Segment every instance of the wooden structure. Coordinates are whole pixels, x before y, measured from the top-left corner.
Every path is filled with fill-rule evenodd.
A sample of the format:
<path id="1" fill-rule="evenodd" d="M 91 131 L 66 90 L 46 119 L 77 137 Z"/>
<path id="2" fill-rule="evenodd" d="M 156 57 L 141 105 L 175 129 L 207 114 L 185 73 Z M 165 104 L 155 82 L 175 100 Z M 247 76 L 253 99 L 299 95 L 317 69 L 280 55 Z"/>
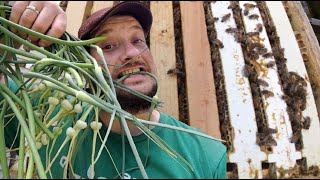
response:
<path id="1" fill-rule="evenodd" d="M 209 4 L 213 17 L 220 19 L 208 22 L 208 13 L 204 11 L 204 2 L 179 1 L 185 70 L 189 125 L 202 129 L 202 130 L 215 137 L 221 138 L 228 138 L 230 148 L 228 152 L 228 164 L 229 178 L 297 177 L 299 170 L 304 168 L 307 173 L 320 167 L 320 143 L 316 141 L 320 134 L 319 118 L 320 110 L 320 49 L 317 40 L 301 5 L 298 1 L 277 2 L 266 1 L 263 8 L 267 9 L 279 39 L 271 39 L 265 19 L 254 1 L 241 1 L 235 4 L 241 8 L 237 18 L 237 12 L 231 2 L 213 2 Z M 175 24 L 173 12 L 173 2 L 167 1 L 150 1 L 150 8 L 153 14 L 153 24 L 150 34 L 150 48 L 159 69 L 160 91 L 160 98 L 165 104 L 161 110 L 179 118 L 179 100 L 177 76 L 166 73 L 170 70 L 176 69 L 176 57 Z M 268 84 L 268 86 L 260 84 L 260 105 L 265 118 L 262 122 L 263 126 L 277 131 L 272 136 L 277 143 L 266 147 L 257 143 L 258 139 L 256 135 L 261 131 L 261 127 L 259 127 L 257 109 L 252 89 L 252 83 L 242 72 L 248 62 L 245 48 L 235 40 L 233 35 L 227 32 L 226 29 L 239 27 L 238 17 L 242 19 L 242 27 L 246 33 L 256 32 L 258 23 L 262 25 L 261 30 L 258 37 L 268 52 L 273 52 L 273 56 L 265 57 L 260 55 L 255 62 L 251 61 L 253 67 L 260 70 L 259 79 Z M 293 72 L 302 77 L 306 82 L 306 107 L 301 111 L 302 117 L 311 119 L 310 128 L 301 130 L 300 144 L 302 141 L 303 147 L 299 148 L 292 142 L 292 138 L 295 133 L 288 109 L 288 103 L 282 98 L 285 93 L 283 84 L 287 82 L 278 74 L 282 67 L 275 65 L 271 68 L 266 68 L 266 64 L 272 64 L 276 59 L 274 48 L 275 43 L 285 49 L 282 58 L 287 59 L 285 66 L 289 72 Z M 113 5 L 117 1 L 69 1 L 66 10 L 69 22 L 67 31 L 77 36 L 77 31 L 83 21 L 92 13 L 102 8 Z M 216 69 L 213 59 L 212 44 L 217 43 L 216 38 L 225 45 L 217 49 L 220 59 L 221 72 L 224 78 L 223 82 L 226 104 L 218 110 L 218 104 L 222 99 L 217 98 L 219 94 L 216 79 L 213 75 Z M 213 24 L 215 29 L 214 38 L 208 35 L 207 26 Z M 227 130 L 222 129 L 225 125 L 221 113 L 229 118 Z M 273 91 L 272 97 L 262 93 Z M 252 4 L 256 7 L 248 9 L 247 4 Z M 228 20 L 222 20 L 227 14 Z M 249 15 L 258 15 L 256 19 Z M 247 8 L 249 16 L 245 14 Z"/>

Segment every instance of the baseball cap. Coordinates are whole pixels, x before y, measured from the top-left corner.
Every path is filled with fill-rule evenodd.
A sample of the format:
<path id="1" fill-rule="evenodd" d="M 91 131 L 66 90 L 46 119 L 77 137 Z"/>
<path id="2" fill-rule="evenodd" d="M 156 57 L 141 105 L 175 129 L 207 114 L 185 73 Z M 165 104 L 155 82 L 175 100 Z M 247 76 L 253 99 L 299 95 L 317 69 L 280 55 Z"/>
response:
<path id="1" fill-rule="evenodd" d="M 152 24 L 153 18 L 152 19 L 152 14 L 149 8 L 142 3 L 137 1 L 123 1 L 111 7 L 105 8 L 98 11 L 94 13 L 86 20 L 84 22 L 81 26 L 78 32 L 78 37 L 82 40 L 90 39 L 90 33 L 95 32 L 105 20 L 114 15 L 119 14 L 131 15 L 136 18 L 142 27 L 146 35 L 149 33 Z"/>

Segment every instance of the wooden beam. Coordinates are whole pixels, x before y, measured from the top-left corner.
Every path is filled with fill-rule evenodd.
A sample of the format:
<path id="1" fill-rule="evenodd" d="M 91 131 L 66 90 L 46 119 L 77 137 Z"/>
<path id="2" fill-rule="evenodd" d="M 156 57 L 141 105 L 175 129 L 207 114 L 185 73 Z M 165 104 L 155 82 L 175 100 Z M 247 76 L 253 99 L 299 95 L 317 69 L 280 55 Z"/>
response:
<path id="1" fill-rule="evenodd" d="M 175 46 L 174 29 L 173 14 L 172 1 L 150 1 L 150 8 L 153 14 L 153 24 L 152 28 L 150 32 L 150 48 L 154 58 L 157 68 L 158 74 L 158 78 L 160 85 L 160 89 L 159 96 L 160 100 L 164 102 L 164 106 L 158 109 L 163 111 L 179 119 L 178 91 L 177 82 L 177 77 L 172 75 L 167 74 L 168 70 L 176 67 Z"/>
<path id="2" fill-rule="evenodd" d="M 93 13 L 106 7 L 110 7 L 114 5 L 114 1 L 93 1 L 93 5 L 91 10 L 91 14 L 93 14 Z"/>
<path id="3" fill-rule="evenodd" d="M 315 100 L 316 102 L 318 115 L 320 115 L 320 58 L 320 50 L 319 43 L 307 16 L 306 15 L 300 2 L 298 1 L 285 1 L 283 6 L 286 6 L 287 13 L 290 18 L 292 27 L 295 32 L 299 44 L 300 44 L 300 49 L 303 56 L 310 80 L 310 81 L 314 83 L 315 87 L 313 90 L 315 91 Z"/>
<path id="4" fill-rule="evenodd" d="M 76 37 L 78 37 L 78 31 L 80 27 L 84 20 L 86 20 L 90 13 L 92 6 L 92 1 L 69 1 L 68 4 L 66 11 L 67 17 L 67 31 Z"/>
<path id="5" fill-rule="evenodd" d="M 187 91 L 189 107 L 189 113 L 190 125 L 196 127 L 213 136 L 219 138 L 221 137 L 219 120 L 216 96 L 210 52 L 210 47 L 207 35 L 203 5 L 201 1 L 197 2 L 185 1 L 181 1 L 180 3 L 182 27 L 183 41 L 186 73 L 187 85 Z"/>

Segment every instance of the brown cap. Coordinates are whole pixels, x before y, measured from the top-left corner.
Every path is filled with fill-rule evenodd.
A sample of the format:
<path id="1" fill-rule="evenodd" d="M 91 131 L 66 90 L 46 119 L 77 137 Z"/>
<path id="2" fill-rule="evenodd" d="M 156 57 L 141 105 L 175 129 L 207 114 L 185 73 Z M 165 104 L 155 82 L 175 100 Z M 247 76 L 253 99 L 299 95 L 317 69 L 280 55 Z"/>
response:
<path id="1" fill-rule="evenodd" d="M 102 9 L 92 14 L 81 26 L 78 33 L 78 37 L 83 40 L 89 39 L 91 34 L 89 33 L 94 32 L 98 29 L 101 24 L 110 17 L 116 14 L 122 14 L 131 15 L 136 18 L 139 23 L 140 23 L 146 35 L 147 34 L 148 34 L 150 30 L 152 24 L 152 20 L 153 20 L 151 12 L 148 7 L 147 7 L 143 4 L 141 2 L 133 1 L 124 1 L 114 6 Z"/>

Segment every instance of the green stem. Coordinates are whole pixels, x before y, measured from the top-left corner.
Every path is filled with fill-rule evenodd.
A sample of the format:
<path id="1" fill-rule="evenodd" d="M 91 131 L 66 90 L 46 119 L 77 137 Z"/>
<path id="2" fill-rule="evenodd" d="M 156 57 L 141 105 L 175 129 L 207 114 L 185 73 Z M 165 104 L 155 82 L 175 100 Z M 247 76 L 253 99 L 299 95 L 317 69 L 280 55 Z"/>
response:
<path id="1" fill-rule="evenodd" d="M 2 44 L 0 44 L 0 49 L 11 52 L 12 54 L 16 54 L 27 57 L 33 59 L 40 60 L 43 58 L 41 57 L 40 57 L 31 53 L 26 52 L 21 50 L 16 49 Z"/>
<path id="2" fill-rule="evenodd" d="M 35 121 L 36 123 L 47 136 L 51 139 L 55 138 L 54 137 L 54 135 L 40 120 L 36 117 L 35 117 Z"/>
<path id="3" fill-rule="evenodd" d="M 19 98 L 19 97 L 14 94 L 8 87 L 1 83 L 0 84 L 0 91 L 4 91 L 6 93 L 15 101 L 24 109 L 26 110 L 27 109 L 25 105 Z"/>
<path id="4" fill-rule="evenodd" d="M 97 162 L 106 143 L 110 132 L 111 130 L 111 128 L 113 124 L 114 118 L 115 120 L 115 115 L 116 111 L 114 111 L 111 116 L 107 131 L 102 144 L 101 145 L 100 150 L 99 148 L 98 154 L 94 162 L 94 164 Z"/>
<path id="5" fill-rule="evenodd" d="M 1 11 L 4 10 L 2 11 L 7 10 L 11 10 L 12 8 L 8 6 L 0 5 L 0 9 Z"/>
<path id="6" fill-rule="evenodd" d="M 34 167 L 34 159 L 32 154 L 30 154 L 29 159 L 29 160 L 27 168 L 26 179 L 31 179 L 33 177 Z"/>
<path id="7" fill-rule="evenodd" d="M 105 59 L 105 57 L 102 50 L 99 46 L 93 45 L 90 46 L 96 48 L 97 52 L 100 57 L 101 59 L 102 57 L 102 63 L 103 61 L 105 71 L 106 71 L 110 86 L 111 86 L 111 89 L 114 95 L 116 96 L 116 92 L 114 86 L 112 78 L 111 77 L 111 73 L 110 75 L 109 69 L 106 62 L 108 62 Z"/>
<path id="8" fill-rule="evenodd" d="M 35 163 L 37 167 L 38 174 L 40 178 L 45 178 L 46 180 L 46 175 L 37 149 L 32 135 L 31 134 L 25 121 L 20 112 L 16 107 L 13 101 L 8 95 L 3 92 L 0 92 L 9 104 L 11 108 L 14 112 L 15 113 L 18 120 L 21 125 L 22 130 L 23 130 L 26 137 L 32 153 Z"/>
<path id="9" fill-rule="evenodd" d="M 20 136 L 19 153 L 18 170 L 18 179 L 22 179 L 24 175 L 24 167 L 25 151 L 25 136 L 23 130 L 21 130 L 20 132 Z"/>
<path id="10" fill-rule="evenodd" d="M 41 39 L 43 39 L 49 41 L 53 43 L 70 46 L 82 46 L 97 43 L 97 42 L 105 40 L 106 39 L 105 35 L 104 37 L 99 37 L 88 40 L 82 41 L 67 41 L 51 37 L 52 36 L 48 36 L 29 29 L 17 24 L 10 21 L 4 18 L 0 17 L 0 22 L 16 29 L 19 31 L 26 33 L 32 36 L 38 37 Z"/>
<path id="11" fill-rule="evenodd" d="M 41 53 L 47 56 L 48 57 L 55 59 L 59 59 L 62 60 L 62 58 L 43 49 L 31 43 L 26 40 L 21 38 L 8 30 L 2 26 L 0 24 L 0 32 L 1 30 L 4 34 L 8 35 L 15 40 L 20 43 L 24 45 L 29 47 L 31 49 Z"/>
<path id="12" fill-rule="evenodd" d="M 4 105 L 3 103 L 0 115 L 0 161 L 2 169 L 3 174 L 3 178 L 5 179 L 9 179 L 10 177 L 8 165 L 7 161 L 6 152 L 6 148 L 4 132 L 4 118 L 5 110 L 6 110 L 8 106 L 7 102 L 4 102 Z"/>

